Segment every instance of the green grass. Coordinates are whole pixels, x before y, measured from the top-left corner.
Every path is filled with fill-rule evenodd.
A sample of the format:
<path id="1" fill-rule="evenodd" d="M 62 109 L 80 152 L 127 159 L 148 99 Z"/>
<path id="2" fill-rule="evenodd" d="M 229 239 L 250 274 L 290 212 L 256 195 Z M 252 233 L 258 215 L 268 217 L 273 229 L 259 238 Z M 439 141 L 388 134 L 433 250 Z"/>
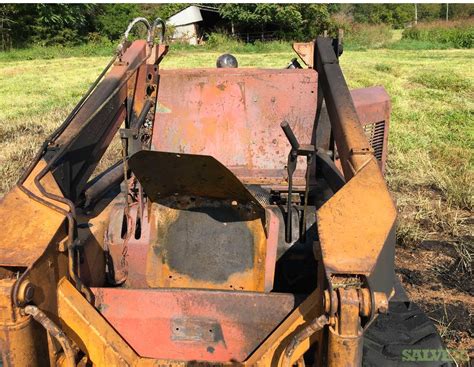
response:
<path id="1" fill-rule="evenodd" d="M 395 41 L 396 37 L 390 27 L 382 24 L 378 25 L 356 24 L 351 24 L 346 30 L 344 38 L 344 48 L 347 50 L 354 50 L 377 49 L 385 47 Z"/>
<path id="2" fill-rule="evenodd" d="M 462 92 L 471 90 L 473 86 L 471 80 L 461 75 L 455 73 L 449 72 L 440 72 L 434 69 L 426 70 L 415 75 L 411 79 L 412 82 L 418 83 L 430 89 L 435 90 L 449 90 L 455 92 Z"/>
<path id="3" fill-rule="evenodd" d="M 376 51 L 363 51 L 346 53 L 341 61 L 349 86 L 354 87 L 364 87 L 380 83 L 386 88 L 392 99 L 392 117 L 390 131 L 388 173 L 388 179 L 393 189 L 425 187 L 440 191 L 447 202 L 460 208 L 472 209 L 473 199 L 472 181 L 473 177 L 473 128 L 474 96 L 473 83 L 474 73 L 470 65 L 474 52 L 469 50 L 453 50 L 419 51 L 415 54 L 409 51 L 397 51 L 384 49 Z"/>
<path id="4" fill-rule="evenodd" d="M 402 36 L 404 39 L 438 43 L 447 45 L 453 48 L 472 48 L 474 45 L 474 21 L 471 17 L 467 19 L 447 22 L 445 21 L 438 21 L 426 23 L 421 22 L 418 25 L 404 30 Z"/>
<path id="5" fill-rule="evenodd" d="M 112 55 L 118 43 L 108 43 L 98 44 L 90 43 L 77 46 L 72 46 L 68 47 L 62 46 L 52 46 L 44 47 L 34 46 L 29 48 L 15 49 L 5 52 L 0 52 L 0 62 L 22 61 L 29 60 L 44 60 L 59 59 L 81 57 L 91 57 L 108 56 Z M 279 41 L 266 42 L 256 41 L 253 43 L 244 43 L 219 34 L 212 34 L 209 40 L 203 45 L 196 46 L 183 43 L 174 43 L 172 47 L 177 56 L 180 52 L 193 54 L 223 52 L 242 54 L 284 53 L 291 49 L 291 42 Z"/>
<path id="6" fill-rule="evenodd" d="M 427 41 L 427 40 L 402 39 L 386 44 L 387 48 L 395 50 L 411 50 L 415 51 L 422 50 L 445 50 L 453 48 L 451 43 L 446 43 L 436 42 L 432 40 Z"/>
<path id="7" fill-rule="evenodd" d="M 109 56 L 113 53 L 117 45 L 115 44 L 96 44 L 91 43 L 73 47 L 57 46 L 49 46 L 47 47 L 35 46 L 27 48 L 15 49 L 5 52 L 0 52 L 0 62 L 34 60 L 44 59 L 48 60 L 50 59 L 78 57 Z"/>

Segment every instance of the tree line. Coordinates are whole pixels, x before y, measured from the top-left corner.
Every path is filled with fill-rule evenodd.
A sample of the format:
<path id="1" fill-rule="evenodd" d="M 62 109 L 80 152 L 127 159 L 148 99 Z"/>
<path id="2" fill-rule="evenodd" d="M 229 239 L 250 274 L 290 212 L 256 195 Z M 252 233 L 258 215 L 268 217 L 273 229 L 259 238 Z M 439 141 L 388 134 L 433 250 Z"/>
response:
<path id="1" fill-rule="evenodd" d="M 48 45 L 58 44 L 69 45 L 91 42 L 117 41 L 120 37 L 130 20 L 138 16 L 144 16 L 150 19 L 157 17 L 166 19 L 190 4 L 0 4 L 0 43 L 9 42 L 12 47 L 21 47 L 33 44 Z M 279 39 L 310 39 L 326 30 L 333 30 L 351 23 L 385 24 L 399 29 L 414 21 L 415 4 L 270 4 L 211 4 L 205 5 L 217 9 L 224 20 L 217 31 L 228 33 L 253 31 L 257 32 L 270 31 L 276 32 Z M 417 4 L 417 21 L 430 21 L 445 18 L 447 4 Z M 461 18 L 474 16 L 474 4 L 449 4 L 448 12 L 451 19 Z"/>

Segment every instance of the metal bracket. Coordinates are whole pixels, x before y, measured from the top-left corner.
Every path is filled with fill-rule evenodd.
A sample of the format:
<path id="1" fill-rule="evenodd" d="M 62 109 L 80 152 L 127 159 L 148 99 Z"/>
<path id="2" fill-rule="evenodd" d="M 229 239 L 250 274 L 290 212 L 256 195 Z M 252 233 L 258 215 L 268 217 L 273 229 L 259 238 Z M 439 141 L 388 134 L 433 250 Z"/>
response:
<path id="1" fill-rule="evenodd" d="M 330 317 L 330 324 L 334 325 L 342 323 L 340 311 L 347 308 L 343 303 L 347 301 L 346 298 L 347 292 L 350 290 L 351 297 L 357 297 L 357 317 L 363 317 L 371 319 L 377 314 L 382 313 L 386 313 L 388 310 L 388 299 L 385 293 L 381 292 L 372 292 L 367 288 L 352 287 L 341 287 L 331 290 L 324 290 L 324 305 L 325 311 Z M 352 295 L 353 292 L 356 295 Z"/>

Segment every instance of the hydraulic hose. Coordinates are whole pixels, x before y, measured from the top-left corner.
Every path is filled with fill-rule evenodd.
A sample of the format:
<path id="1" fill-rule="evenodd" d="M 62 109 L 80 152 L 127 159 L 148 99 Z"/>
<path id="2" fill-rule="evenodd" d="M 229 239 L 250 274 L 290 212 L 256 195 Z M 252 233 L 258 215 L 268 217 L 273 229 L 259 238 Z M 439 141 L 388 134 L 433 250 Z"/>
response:
<path id="1" fill-rule="evenodd" d="M 75 353 L 73 348 L 72 348 L 70 339 L 67 336 L 53 321 L 46 316 L 46 314 L 37 307 L 33 305 L 29 305 L 24 308 L 25 313 L 31 316 L 46 329 L 48 333 L 58 341 L 62 348 L 64 352 L 66 358 L 66 362 L 68 367 L 76 367 L 75 358 Z"/>
<path id="2" fill-rule="evenodd" d="M 291 359 L 294 353 L 297 348 L 303 341 L 311 336 L 315 333 L 323 329 L 329 322 L 327 315 L 322 315 L 311 322 L 305 327 L 297 333 L 286 347 L 283 353 L 282 363 L 282 367 L 291 367 Z"/>

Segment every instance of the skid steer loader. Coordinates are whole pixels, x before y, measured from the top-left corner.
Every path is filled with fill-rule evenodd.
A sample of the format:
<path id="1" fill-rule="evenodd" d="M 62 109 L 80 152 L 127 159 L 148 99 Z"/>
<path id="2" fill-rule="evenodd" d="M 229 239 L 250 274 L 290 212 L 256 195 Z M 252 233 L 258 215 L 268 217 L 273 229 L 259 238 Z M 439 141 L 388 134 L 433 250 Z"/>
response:
<path id="1" fill-rule="evenodd" d="M 427 317 L 408 299 L 394 276 L 396 210 L 383 177 L 386 158 L 391 101 L 382 86 L 349 91 L 339 64 L 341 42 L 321 36 L 313 42 L 293 45 L 299 59 L 282 69 L 223 68 L 160 70 L 159 66 L 169 47 L 163 43 L 164 23 L 158 19 L 152 24 L 140 17 L 131 23 L 115 56 L 61 126 L 46 141 L 15 187 L 0 202 L 0 349 L 3 366 L 388 366 L 411 365 L 403 360 L 404 349 L 442 348 L 441 340 Z M 94 175 L 98 163 L 117 133 L 122 145 L 122 155 L 115 165 Z M 148 28 L 147 39 L 128 42 L 129 31 L 140 22 Z M 161 41 L 155 42 L 158 29 Z"/>

